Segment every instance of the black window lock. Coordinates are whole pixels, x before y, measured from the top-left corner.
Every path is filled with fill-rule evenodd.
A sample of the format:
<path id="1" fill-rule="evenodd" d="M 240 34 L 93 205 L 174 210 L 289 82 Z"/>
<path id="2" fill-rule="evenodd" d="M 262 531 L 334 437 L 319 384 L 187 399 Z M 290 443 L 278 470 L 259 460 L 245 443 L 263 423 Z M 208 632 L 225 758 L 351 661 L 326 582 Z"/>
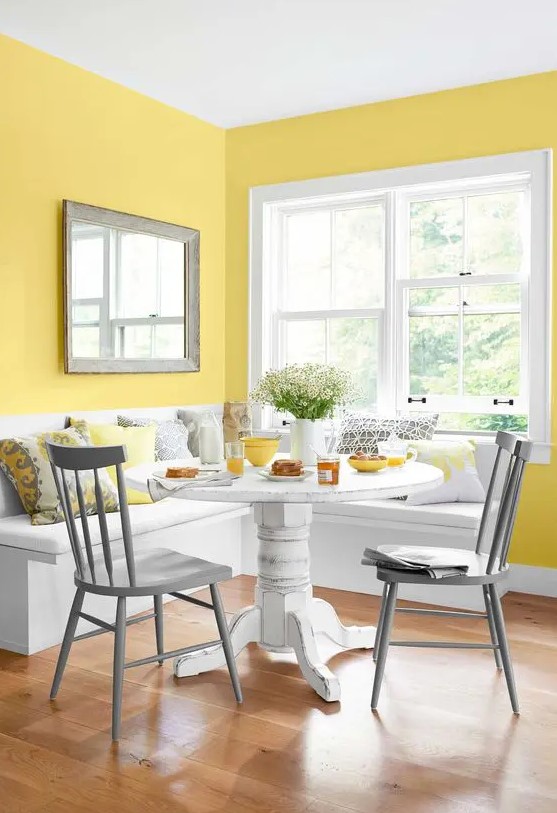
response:
<path id="1" fill-rule="evenodd" d="M 422 397 L 416 398 L 408 397 L 408 403 L 419 402 L 425 404 L 426 402 L 426 397 Z"/>
<path id="2" fill-rule="evenodd" d="M 513 406 L 514 404 L 514 399 L 510 398 L 512 399 L 504 400 L 495 398 L 494 400 L 493 398 L 493 404 L 496 405 L 509 404 L 507 405 Z"/>

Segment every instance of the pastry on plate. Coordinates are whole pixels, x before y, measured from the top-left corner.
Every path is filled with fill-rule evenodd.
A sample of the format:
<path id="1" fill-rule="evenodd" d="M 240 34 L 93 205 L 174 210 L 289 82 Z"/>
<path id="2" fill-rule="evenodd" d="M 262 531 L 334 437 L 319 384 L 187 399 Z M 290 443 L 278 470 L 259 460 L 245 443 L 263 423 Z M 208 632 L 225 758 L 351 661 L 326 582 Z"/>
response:
<path id="1" fill-rule="evenodd" d="M 271 468 L 271 473 L 276 476 L 285 476 L 300 477 L 304 472 L 303 465 L 301 460 L 280 459 L 273 462 Z"/>
<path id="2" fill-rule="evenodd" d="M 166 477 L 173 479 L 183 478 L 192 479 L 196 477 L 199 473 L 199 469 L 194 467 L 168 467 L 166 471 Z"/>

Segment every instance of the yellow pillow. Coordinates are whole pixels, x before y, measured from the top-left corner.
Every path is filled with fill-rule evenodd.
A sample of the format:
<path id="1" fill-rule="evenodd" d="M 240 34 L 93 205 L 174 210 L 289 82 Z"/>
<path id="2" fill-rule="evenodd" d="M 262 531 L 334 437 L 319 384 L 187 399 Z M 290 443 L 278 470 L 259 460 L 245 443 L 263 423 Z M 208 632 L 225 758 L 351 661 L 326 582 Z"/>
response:
<path id="1" fill-rule="evenodd" d="M 79 419 L 70 419 L 71 425 L 85 434 L 89 435 L 94 446 L 115 445 L 125 445 L 128 459 L 123 468 L 129 468 L 145 462 L 155 462 L 155 439 L 157 428 L 156 424 L 140 427 L 121 427 L 115 424 L 95 424 Z M 126 491 L 129 504 L 144 504 L 153 502 L 148 494 L 129 488 Z M 106 470 L 112 480 L 116 484 L 116 472 L 115 467 L 111 467 Z"/>

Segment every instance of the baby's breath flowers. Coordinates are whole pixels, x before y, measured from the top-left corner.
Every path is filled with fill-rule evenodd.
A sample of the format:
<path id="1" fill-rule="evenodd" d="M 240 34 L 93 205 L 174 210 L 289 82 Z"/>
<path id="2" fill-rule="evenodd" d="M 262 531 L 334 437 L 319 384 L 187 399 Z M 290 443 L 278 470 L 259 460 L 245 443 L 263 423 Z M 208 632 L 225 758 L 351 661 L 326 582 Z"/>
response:
<path id="1" fill-rule="evenodd" d="M 349 372 L 330 365 L 317 363 L 290 364 L 279 370 L 271 370 L 265 374 L 250 394 L 251 400 L 261 404 L 273 406 L 277 411 L 290 413 L 295 419 L 319 420 L 333 416 L 336 408 L 348 404 L 357 398 L 359 393 Z"/>

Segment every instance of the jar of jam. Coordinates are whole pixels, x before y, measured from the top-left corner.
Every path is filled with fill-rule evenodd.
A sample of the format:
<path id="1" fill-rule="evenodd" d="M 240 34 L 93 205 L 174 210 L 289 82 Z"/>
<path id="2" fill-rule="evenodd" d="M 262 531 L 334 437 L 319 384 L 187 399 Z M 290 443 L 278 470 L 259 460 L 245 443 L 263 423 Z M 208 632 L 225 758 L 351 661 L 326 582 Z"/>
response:
<path id="1" fill-rule="evenodd" d="M 318 483 L 319 485 L 332 486 L 338 485 L 339 481 L 340 458 L 339 455 L 333 454 L 321 456 L 317 458 L 317 471 Z"/>

